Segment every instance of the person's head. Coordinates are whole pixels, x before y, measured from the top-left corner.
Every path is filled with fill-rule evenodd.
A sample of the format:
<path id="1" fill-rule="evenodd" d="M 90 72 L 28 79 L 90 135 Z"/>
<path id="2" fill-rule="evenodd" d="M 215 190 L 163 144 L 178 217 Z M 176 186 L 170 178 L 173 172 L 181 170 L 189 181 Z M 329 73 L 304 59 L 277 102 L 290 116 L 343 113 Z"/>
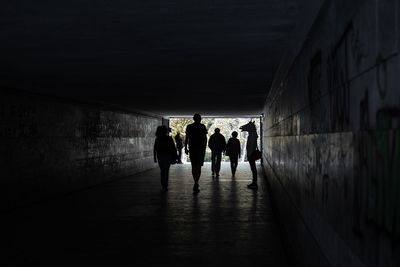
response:
<path id="1" fill-rule="evenodd" d="M 194 121 L 199 123 L 200 121 L 201 123 L 201 115 L 199 114 L 194 114 L 193 119 Z"/>
<path id="2" fill-rule="evenodd" d="M 166 126 L 162 125 L 163 126 L 158 126 L 156 132 L 156 137 L 165 136 L 168 134 L 168 128 Z"/>
<path id="3" fill-rule="evenodd" d="M 220 133 L 220 129 L 219 128 L 215 128 L 214 132 L 216 133 Z"/>
<path id="4" fill-rule="evenodd" d="M 237 138 L 238 134 L 238 132 L 234 131 L 233 130 L 232 134 L 231 134 L 233 138 Z"/>

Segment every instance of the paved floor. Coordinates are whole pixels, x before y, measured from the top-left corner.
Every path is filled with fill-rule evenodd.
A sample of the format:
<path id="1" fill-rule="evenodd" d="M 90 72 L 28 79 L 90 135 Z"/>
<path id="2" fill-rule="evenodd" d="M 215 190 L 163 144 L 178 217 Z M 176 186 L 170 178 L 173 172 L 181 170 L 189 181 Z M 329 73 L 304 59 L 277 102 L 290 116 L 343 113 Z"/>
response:
<path id="1" fill-rule="evenodd" d="M 260 189 L 256 192 L 245 187 L 251 176 L 249 165 L 245 164 L 239 166 L 236 177 L 232 179 L 228 164 L 223 164 L 220 179 L 211 178 L 210 165 L 204 165 L 200 186 L 201 192 L 196 197 L 192 193 L 192 184 L 190 165 L 173 165 L 170 174 L 170 191 L 166 193 L 161 192 L 158 169 L 149 171 L 67 196 L 6 214 L 6 237 L 3 241 L 7 247 L 8 266 L 15 264 L 63 266 L 152 266 L 156 265 L 183 266 L 286 266 L 279 234 L 271 208 L 269 198 L 264 179 L 259 180 Z"/>

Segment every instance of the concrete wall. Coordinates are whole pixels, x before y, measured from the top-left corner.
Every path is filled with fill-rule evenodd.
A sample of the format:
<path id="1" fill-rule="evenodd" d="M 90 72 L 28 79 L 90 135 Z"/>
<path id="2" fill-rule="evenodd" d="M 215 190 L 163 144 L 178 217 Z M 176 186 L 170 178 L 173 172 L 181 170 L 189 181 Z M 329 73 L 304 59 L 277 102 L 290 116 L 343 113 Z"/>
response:
<path id="1" fill-rule="evenodd" d="M 0 105 L 0 171 L 1 209 L 9 209 L 48 197 L 78 190 L 155 167 L 152 157 L 152 151 L 156 127 L 162 123 L 161 118 L 125 113 L 92 106 L 68 103 L 59 100 L 20 93 L 1 92 Z"/>
<path id="2" fill-rule="evenodd" d="M 400 30 L 399 15 L 399 0 L 375 0 L 359 1 L 337 0 L 326 2 L 314 24 L 304 45 L 291 67 L 276 84 L 269 94 L 265 108 L 264 131 L 264 148 L 265 167 L 272 190 L 273 199 L 293 254 L 294 262 L 302 262 L 304 266 L 400 266 L 400 69 L 399 42 Z"/>

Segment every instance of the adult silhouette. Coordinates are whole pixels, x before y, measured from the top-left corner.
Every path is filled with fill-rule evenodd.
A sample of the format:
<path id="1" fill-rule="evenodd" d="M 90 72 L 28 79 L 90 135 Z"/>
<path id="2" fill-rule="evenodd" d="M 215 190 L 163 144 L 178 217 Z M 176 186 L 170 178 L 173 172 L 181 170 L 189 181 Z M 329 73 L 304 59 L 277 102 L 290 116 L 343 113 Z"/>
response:
<path id="1" fill-rule="evenodd" d="M 175 163 L 177 157 L 176 148 L 172 138 L 168 134 L 168 128 L 165 126 L 159 126 L 156 131 L 156 139 L 154 145 L 154 162 L 159 164 L 160 169 L 161 173 L 161 184 L 164 191 L 168 191 L 168 187 L 169 171 L 171 163 Z"/>
<path id="2" fill-rule="evenodd" d="M 224 136 L 220 133 L 220 130 L 221 129 L 217 128 L 214 130 L 214 134 L 211 135 L 209 139 L 208 145 L 211 150 L 212 154 L 211 155 L 211 167 L 213 177 L 215 173 L 217 178 L 218 176 L 219 178 L 220 167 L 221 169 L 221 164 L 222 152 L 225 151 L 226 143 Z"/>
<path id="3" fill-rule="evenodd" d="M 233 131 L 231 135 L 232 136 L 228 141 L 226 148 L 226 155 L 229 156 L 232 175 L 234 177 L 235 175 L 238 163 L 238 159 L 240 158 L 241 149 L 240 142 L 237 138 L 238 134 L 236 131 Z"/>
<path id="4" fill-rule="evenodd" d="M 252 178 L 252 183 L 247 186 L 248 188 L 252 189 L 256 189 L 258 188 L 257 181 L 257 170 L 255 161 L 256 161 L 253 156 L 253 154 L 256 150 L 257 146 L 257 142 L 258 136 L 256 129 L 255 122 L 251 121 L 250 122 L 240 127 L 241 131 L 247 131 L 248 135 L 246 147 L 247 158 L 252 172 L 253 180 Z"/>
<path id="5" fill-rule="evenodd" d="M 193 192 L 196 193 L 200 192 L 199 187 L 199 181 L 201 174 L 201 168 L 204 163 L 205 152 L 207 143 L 207 130 L 204 124 L 201 124 L 201 118 L 200 114 L 195 114 L 193 117 L 194 123 L 188 125 L 186 129 L 185 148 L 185 153 L 189 155 L 192 167 L 192 174 L 194 181 Z"/>
<path id="6" fill-rule="evenodd" d="M 183 141 L 181 137 L 179 132 L 177 132 L 177 133 L 174 138 L 175 138 L 176 147 L 178 152 L 178 162 L 176 163 L 181 164 L 182 164 L 182 153 L 183 145 Z"/>

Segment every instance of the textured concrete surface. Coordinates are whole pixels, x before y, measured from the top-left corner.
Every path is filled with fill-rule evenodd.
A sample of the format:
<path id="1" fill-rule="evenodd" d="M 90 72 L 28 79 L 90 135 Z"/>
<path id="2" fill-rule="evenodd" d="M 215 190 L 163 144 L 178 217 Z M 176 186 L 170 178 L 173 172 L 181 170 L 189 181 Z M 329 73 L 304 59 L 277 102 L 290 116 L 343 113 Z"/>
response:
<path id="1" fill-rule="evenodd" d="M 162 123 L 160 118 L 151 117 L 108 110 L 99 107 L 80 104 L 75 104 L 65 101 L 26 94 L 14 94 L 2 92 L 0 100 L 0 168 L 1 176 L 0 180 L 1 194 L 0 209 L 7 209 L 54 195 L 70 192 L 91 186 L 148 169 L 153 168 L 152 153 L 156 127 Z"/>
<path id="2" fill-rule="evenodd" d="M 237 114 L 246 115 L 260 114 L 266 95 L 282 56 L 298 41 L 293 35 L 303 37 L 302 25 L 305 18 L 314 17 L 313 4 L 319 5 L 320 0 L 264 0 L 228 1 L 203 0 L 195 3 L 179 0 L 168 1 L 162 0 L 140 1 L 112 0 L 98 0 L 84 3 L 80 0 L 58 1 L 54 3 L 23 0 L 5 2 L 0 10 L 0 44 L 0 85 L 71 98 L 101 101 L 138 110 L 145 110 L 167 115 L 192 115 L 196 112 L 209 115 L 224 114 L 228 115 Z"/>
<path id="3" fill-rule="evenodd" d="M 264 155 L 273 197 L 296 259 L 307 266 L 400 266 L 400 260 L 400 152 L 400 126 L 399 55 L 399 1 L 393 0 L 363 1 L 327 1 L 291 69 L 276 76 L 284 78 L 275 82 L 265 108 Z"/>
<path id="4" fill-rule="evenodd" d="M 170 174 L 170 191 L 162 194 L 158 168 L 105 184 L 83 191 L 4 214 L 7 226 L 2 228 L 2 241 L 7 244 L 6 254 L 6 266 L 21 264 L 61 266 L 156 266 L 286 266 L 278 229 L 272 212 L 268 193 L 264 179 L 259 179 L 260 188 L 257 192 L 247 189 L 246 185 L 251 179 L 251 172 L 248 164 L 240 164 L 235 179 L 230 178 L 229 164 L 223 163 L 220 179 L 212 179 L 209 163 L 205 165 L 200 183 L 201 191 L 196 197 L 192 193 L 192 182 L 190 165 L 173 165 Z"/>

